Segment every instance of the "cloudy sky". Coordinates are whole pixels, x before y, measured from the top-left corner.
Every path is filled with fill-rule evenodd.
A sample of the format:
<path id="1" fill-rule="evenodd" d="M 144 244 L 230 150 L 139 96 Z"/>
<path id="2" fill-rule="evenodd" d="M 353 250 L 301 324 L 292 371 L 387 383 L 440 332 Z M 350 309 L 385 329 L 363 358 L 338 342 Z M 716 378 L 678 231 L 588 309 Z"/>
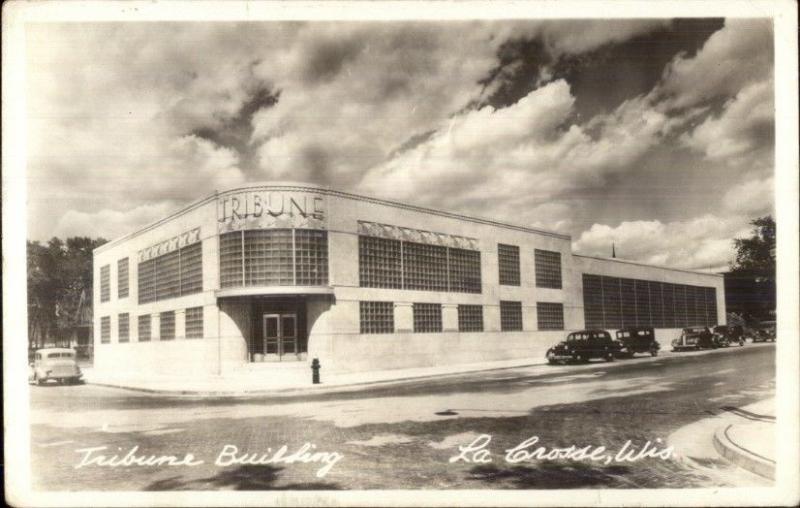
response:
<path id="1" fill-rule="evenodd" d="M 360 193 L 555 230 L 572 235 L 576 253 L 609 256 L 613 241 L 621 258 L 693 269 L 721 271 L 732 257 L 732 239 L 749 231 L 748 220 L 773 211 L 774 96 L 772 24 L 770 20 L 648 20 L 381 22 L 118 23 L 29 25 L 26 32 L 27 67 L 29 239 L 77 235 L 116 237 L 133 230 L 215 190 L 253 181 L 278 180 L 309 181 Z"/>

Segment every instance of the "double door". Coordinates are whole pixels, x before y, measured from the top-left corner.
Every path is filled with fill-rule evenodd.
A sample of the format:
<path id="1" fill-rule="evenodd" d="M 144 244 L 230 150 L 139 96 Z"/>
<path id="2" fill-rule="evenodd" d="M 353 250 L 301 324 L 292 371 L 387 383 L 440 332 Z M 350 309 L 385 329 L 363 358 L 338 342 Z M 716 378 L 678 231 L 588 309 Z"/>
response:
<path id="1" fill-rule="evenodd" d="M 298 360 L 300 356 L 297 325 L 297 313 L 281 313 L 279 314 L 263 314 L 263 349 L 266 360 L 271 361 Z"/>

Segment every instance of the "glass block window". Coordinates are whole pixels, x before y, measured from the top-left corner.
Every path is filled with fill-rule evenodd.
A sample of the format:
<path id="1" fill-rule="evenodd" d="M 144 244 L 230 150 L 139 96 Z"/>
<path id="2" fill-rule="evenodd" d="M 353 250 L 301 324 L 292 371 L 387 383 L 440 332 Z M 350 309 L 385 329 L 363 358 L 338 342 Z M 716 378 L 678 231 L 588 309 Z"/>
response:
<path id="1" fill-rule="evenodd" d="M 156 300 L 160 300 L 180 296 L 180 274 L 179 267 L 180 259 L 179 251 L 176 250 L 156 258 Z"/>
<path id="2" fill-rule="evenodd" d="M 619 278 L 620 290 L 621 326 L 626 327 L 637 326 L 636 313 L 636 305 L 635 282 L 633 279 Z"/>
<path id="3" fill-rule="evenodd" d="M 498 244 L 499 283 L 501 285 L 520 286 L 520 262 L 519 247 L 511 245 Z"/>
<path id="4" fill-rule="evenodd" d="M 180 262 L 180 295 L 185 295 L 202 292 L 202 244 L 198 242 L 183 248 L 179 250 Z"/>
<path id="5" fill-rule="evenodd" d="M 360 304 L 360 333 L 365 334 L 394 333 L 394 306 L 393 302 L 368 301 L 362 301 Z"/>
<path id="6" fill-rule="evenodd" d="M 523 331 L 523 326 L 522 309 L 521 302 L 517 301 L 500 301 L 501 327 L 501 331 Z"/>
<path id="7" fill-rule="evenodd" d="M 604 328 L 611 329 L 617 329 L 622 327 L 621 301 L 620 292 L 620 279 L 615 277 L 602 277 L 603 304 L 604 308 L 605 324 Z"/>
<path id="8" fill-rule="evenodd" d="M 397 240 L 363 236 L 359 236 L 359 275 L 361 287 L 386 288 L 402 288 L 402 275 L 401 242 Z"/>
<path id="9" fill-rule="evenodd" d="M 100 325 L 101 333 L 101 343 L 110 343 L 111 335 L 111 327 L 110 316 L 101 317 L 101 327 Z"/>
<path id="10" fill-rule="evenodd" d="M 482 289 L 481 278 L 481 259 L 480 252 L 470 250 L 455 248 L 448 248 L 449 277 L 449 289 L 451 292 L 474 293 L 481 293 Z"/>
<path id="11" fill-rule="evenodd" d="M 539 330 L 564 330 L 563 303 L 537 302 L 537 325 Z"/>
<path id="12" fill-rule="evenodd" d="M 151 317 L 148 313 L 148 315 L 142 315 L 138 316 L 138 342 L 146 342 L 151 340 Z"/>
<path id="13" fill-rule="evenodd" d="M 100 270 L 100 302 L 106 302 L 110 300 L 110 265 L 103 265 Z"/>
<path id="14" fill-rule="evenodd" d="M 717 312 L 716 289 L 712 287 L 705 287 L 705 294 L 707 314 L 707 326 L 715 326 L 718 324 L 717 319 Z"/>
<path id="15" fill-rule="evenodd" d="M 675 285 L 670 283 L 663 283 L 662 288 L 662 295 L 664 310 L 664 326 L 667 328 L 673 328 L 678 327 L 676 318 L 675 305 Z"/>
<path id="16" fill-rule="evenodd" d="M 536 287 L 562 289 L 562 284 L 561 252 L 559 252 L 535 249 L 535 271 Z"/>
<path id="17" fill-rule="evenodd" d="M 428 303 L 413 303 L 413 314 L 414 332 L 422 333 L 442 332 L 442 312 L 440 304 Z"/>
<path id="18" fill-rule="evenodd" d="M 447 291 L 448 287 L 447 254 L 447 247 L 410 242 L 403 242 L 402 249 L 403 271 L 404 288 L 415 290 Z"/>
<path id="19" fill-rule="evenodd" d="M 296 279 L 297 285 L 316 286 L 328 284 L 328 245 L 326 232 L 317 230 L 305 230 L 297 229 L 295 233 Z"/>
<path id="20" fill-rule="evenodd" d="M 293 260 L 293 242 L 291 229 L 273 229 L 271 230 L 252 230 L 244 232 L 245 280 L 245 286 L 257 286 L 261 285 L 274 286 L 287 286 L 294 285 Z"/>
<path id="21" fill-rule="evenodd" d="M 480 305 L 458 305 L 458 328 L 460 332 L 481 332 L 484 330 L 483 319 L 483 307 Z"/>
<path id="22" fill-rule="evenodd" d="M 236 232 L 226 233 L 219 236 L 220 252 L 220 284 L 222 288 L 233 287 L 239 287 L 244 286 L 242 254 L 243 240 L 241 232 Z"/>
<path id="23" fill-rule="evenodd" d="M 122 313 L 118 315 L 118 342 L 122 343 L 129 342 L 130 338 L 130 334 L 129 313 Z"/>
<path id="24" fill-rule="evenodd" d="M 125 298 L 129 296 L 129 258 L 126 257 L 118 261 L 118 268 L 117 272 L 118 276 L 118 298 Z"/>
<path id="25" fill-rule="evenodd" d="M 588 329 L 601 329 L 605 327 L 604 322 L 602 280 L 600 276 L 587 274 L 582 274 L 585 327 Z"/>
<path id="26" fill-rule="evenodd" d="M 138 263 L 138 300 L 139 304 L 149 303 L 156 300 L 156 258 Z"/>
<path id="27" fill-rule="evenodd" d="M 675 311 L 676 327 L 685 327 L 693 325 L 689 321 L 687 315 L 686 286 L 682 285 L 675 285 Z"/>
<path id="28" fill-rule="evenodd" d="M 662 283 L 654 281 L 648 281 L 650 300 L 650 312 L 652 320 L 652 326 L 655 328 L 665 328 L 663 296 L 662 295 Z"/>
<path id="29" fill-rule="evenodd" d="M 185 332 L 186 338 L 203 338 L 204 334 L 203 322 L 203 307 L 187 308 L 185 314 Z"/>
<path id="30" fill-rule="evenodd" d="M 173 311 L 160 312 L 160 340 L 173 340 L 175 337 L 175 312 Z"/>

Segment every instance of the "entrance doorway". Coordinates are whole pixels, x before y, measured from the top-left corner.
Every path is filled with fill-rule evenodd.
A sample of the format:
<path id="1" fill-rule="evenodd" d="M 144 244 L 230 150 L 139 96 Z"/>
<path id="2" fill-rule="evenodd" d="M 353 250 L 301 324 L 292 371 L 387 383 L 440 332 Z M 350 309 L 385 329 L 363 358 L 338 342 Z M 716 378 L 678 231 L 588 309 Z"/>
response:
<path id="1" fill-rule="evenodd" d="M 299 359 L 299 350 L 297 324 L 297 314 L 293 313 L 286 313 L 282 314 L 263 314 L 263 352 L 266 361 L 281 361 L 285 359 Z"/>

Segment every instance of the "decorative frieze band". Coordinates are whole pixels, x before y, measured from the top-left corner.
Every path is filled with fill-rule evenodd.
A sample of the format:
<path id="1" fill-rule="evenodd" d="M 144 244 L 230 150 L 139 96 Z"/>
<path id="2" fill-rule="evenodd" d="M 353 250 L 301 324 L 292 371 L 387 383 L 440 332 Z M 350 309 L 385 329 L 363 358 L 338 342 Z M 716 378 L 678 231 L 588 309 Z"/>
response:
<path id="1" fill-rule="evenodd" d="M 200 241 L 200 227 L 198 227 L 149 247 L 138 251 L 138 261 L 141 262 L 166 254 Z"/>
<path id="2" fill-rule="evenodd" d="M 365 221 L 358 221 L 358 234 L 362 235 L 427 244 L 471 250 L 479 250 L 477 239 L 463 236 L 440 233 Z"/>

